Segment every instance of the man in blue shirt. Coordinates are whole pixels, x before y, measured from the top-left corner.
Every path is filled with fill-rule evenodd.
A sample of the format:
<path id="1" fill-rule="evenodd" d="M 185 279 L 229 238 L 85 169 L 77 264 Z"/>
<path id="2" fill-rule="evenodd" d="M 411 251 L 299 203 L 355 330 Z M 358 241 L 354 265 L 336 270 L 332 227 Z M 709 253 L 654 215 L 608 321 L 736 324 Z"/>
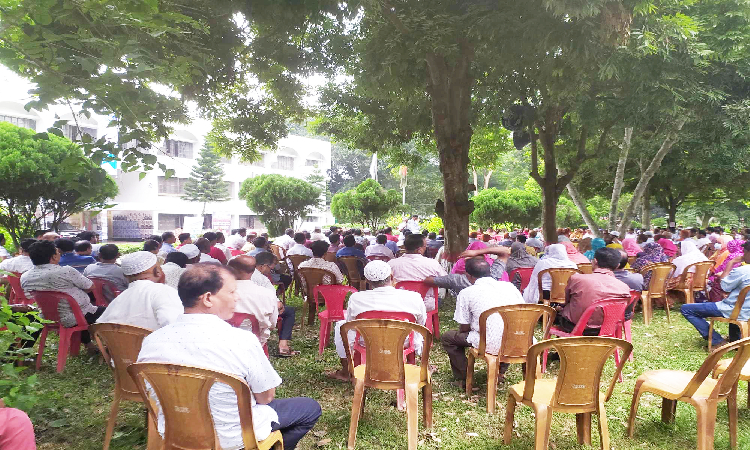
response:
<path id="1" fill-rule="evenodd" d="M 176 251 L 176 250 L 173 246 L 174 243 L 176 243 L 176 238 L 173 232 L 163 232 L 162 236 L 162 244 L 159 252 L 170 253 Z"/>
<path id="2" fill-rule="evenodd" d="M 59 265 L 62 266 L 70 266 L 76 269 L 78 272 L 83 273 L 84 269 L 90 264 L 96 263 L 96 260 L 91 256 L 85 256 L 79 255 L 74 252 L 75 244 L 71 239 L 57 239 L 56 244 L 57 248 L 60 250 L 61 254 Z"/>
<path id="3" fill-rule="evenodd" d="M 743 244 L 743 254 L 729 261 L 727 267 L 719 277 L 722 290 L 730 293 L 728 297 L 721 301 L 715 303 L 711 302 L 686 304 L 682 306 L 681 313 L 698 331 L 704 339 L 708 339 L 709 326 L 706 317 L 730 317 L 742 289 L 750 284 L 750 245 L 750 240 Z M 737 320 L 744 321 L 750 320 L 750 301 L 744 302 Z M 738 325 L 729 324 L 729 342 L 742 338 Z M 712 347 L 717 347 L 728 343 L 714 329 L 712 338 Z M 745 265 L 729 270 L 736 264 L 744 261 Z"/>
<path id="4" fill-rule="evenodd" d="M 343 240 L 345 247 L 339 250 L 336 254 L 337 258 L 344 256 L 355 256 L 364 260 L 366 259 L 365 253 L 361 250 L 355 247 L 356 242 L 355 235 L 350 234 L 345 236 Z"/>

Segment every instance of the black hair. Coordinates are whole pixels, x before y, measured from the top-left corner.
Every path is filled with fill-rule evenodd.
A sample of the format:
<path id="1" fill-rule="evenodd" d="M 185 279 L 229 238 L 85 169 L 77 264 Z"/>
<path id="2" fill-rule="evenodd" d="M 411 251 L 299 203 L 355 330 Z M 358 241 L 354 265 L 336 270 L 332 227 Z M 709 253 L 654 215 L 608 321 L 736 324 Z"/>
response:
<path id="1" fill-rule="evenodd" d="M 329 227 L 329 229 L 331 233 L 335 233 L 338 229 L 339 228 L 335 225 L 333 225 Z"/>
<path id="2" fill-rule="evenodd" d="M 706 230 L 701 230 L 703 229 L 697 231 L 697 233 L 698 235 L 707 236 L 707 234 Z"/>
<path id="3" fill-rule="evenodd" d="M 384 229 L 385 234 L 392 234 L 392 227 L 389 226 Z"/>
<path id="4" fill-rule="evenodd" d="M 379 234 L 376 238 L 376 243 L 381 245 L 385 245 L 387 242 L 387 236 L 383 234 Z"/>
<path id="5" fill-rule="evenodd" d="M 211 247 L 210 242 L 209 240 L 204 237 L 197 239 L 194 244 L 195 244 L 202 253 L 207 253 L 209 252 Z"/>
<path id="6" fill-rule="evenodd" d="M 171 262 L 176 264 L 182 268 L 185 268 L 187 265 L 188 259 L 187 255 L 183 253 L 178 251 L 174 251 L 169 253 L 164 261 L 167 263 Z M 101 255 L 101 250 L 100 253 Z"/>
<path id="7" fill-rule="evenodd" d="M 61 238 L 56 241 L 55 244 L 60 251 L 64 253 L 70 252 L 74 251 L 75 247 L 75 243 L 70 239 L 65 238 Z"/>
<path id="8" fill-rule="evenodd" d="M 428 239 L 435 240 L 437 238 L 437 234 L 434 232 L 432 232 L 428 234 Z"/>
<path id="9" fill-rule="evenodd" d="M 742 247 L 744 251 L 746 251 L 750 252 L 750 241 L 745 241 L 745 242 Z"/>
<path id="10" fill-rule="evenodd" d="M 304 244 L 306 240 L 306 237 L 304 233 L 299 232 L 294 234 L 294 241 L 299 244 Z"/>
<path id="11" fill-rule="evenodd" d="M 179 238 L 180 242 L 184 242 L 185 241 L 191 237 L 190 233 L 180 233 L 178 236 L 178 240 Z"/>
<path id="12" fill-rule="evenodd" d="M 267 242 L 266 238 L 262 236 L 258 236 L 252 241 L 253 245 L 257 248 L 265 248 L 267 244 Z"/>
<path id="13" fill-rule="evenodd" d="M 346 247 L 351 247 L 355 245 L 356 241 L 353 235 L 349 234 L 344 237 L 343 242 Z"/>
<path id="14" fill-rule="evenodd" d="M 340 235 L 336 233 L 331 233 L 328 237 L 331 244 L 336 244 L 340 242 Z"/>
<path id="15" fill-rule="evenodd" d="M 143 250 L 146 251 L 151 252 L 154 250 L 158 250 L 161 246 L 158 241 L 154 240 L 148 240 L 144 242 Z"/>
<path id="16" fill-rule="evenodd" d="M 352 230 L 352 231 L 355 236 L 361 236 L 362 232 L 361 229 L 357 228 L 356 228 Z"/>
<path id="17" fill-rule="evenodd" d="M 222 241 L 220 240 L 225 239 L 224 233 L 220 231 L 215 233 L 216 235 L 216 240 L 218 241 Z"/>
<path id="18" fill-rule="evenodd" d="M 410 230 L 406 229 L 402 231 L 403 236 L 406 237 L 412 234 L 413 234 Z"/>
<path id="19" fill-rule="evenodd" d="M 105 260 L 112 260 L 116 259 L 119 252 L 119 248 L 114 244 L 105 244 L 100 247 L 99 251 L 99 255 L 100 259 Z"/>
<path id="20" fill-rule="evenodd" d="M 174 233 L 169 231 L 162 233 L 161 237 L 163 242 L 167 240 L 175 237 Z"/>
<path id="21" fill-rule="evenodd" d="M 604 247 L 599 249 L 595 252 L 594 258 L 595 258 L 599 267 L 607 269 L 613 270 L 617 269 L 621 261 L 621 255 L 619 250 L 611 248 Z"/>
<path id="22" fill-rule="evenodd" d="M 284 233 L 289 236 L 292 237 L 293 237 L 294 233 L 294 230 L 291 228 L 287 228 Z"/>
<path id="23" fill-rule="evenodd" d="M 404 247 L 407 252 L 415 251 L 424 245 L 424 237 L 420 234 L 411 234 L 406 237 L 404 241 Z"/>
<path id="24" fill-rule="evenodd" d="M 91 231 L 84 231 L 80 233 L 76 236 L 77 241 L 78 240 L 84 240 L 89 241 L 96 236 L 96 233 L 95 233 Z"/>
<path id="25" fill-rule="evenodd" d="M 516 240 L 518 241 L 516 242 L 525 243 L 527 239 L 527 237 L 526 236 L 522 234 L 518 234 Z"/>
<path id="26" fill-rule="evenodd" d="M 157 241 L 160 245 L 163 243 L 162 237 L 159 235 L 152 235 L 148 237 L 147 240 L 153 240 Z"/>
<path id="27" fill-rule="evenodd" d="M 41 240 L 33 243 L 29 249 L 29 255 L 34 265 L 38 265 L 49 264 L 51 260 L 57 252 L 56 244 L 51 241 Z"/>
<path id="28" fill-rule="evenodd" d="M 209 231 L 203 234 L 203 238 L 207 239 L 209 241 L 213 241 L 217 240 L 217 234 Z"/>
<path id="29" fill-rule="evenodd" d="M 255 256 L 256 262 L 256 266 L 267 265 L 272 266 L 276 264 L 276 257 L 273 253 L 264 251 L 256 254 Z"/>
<path id="30" fill-rule="evenodd" d="M 323 240 L 319 240 L 312 243 L 311 248 L 312 252 L 315 257 L 323 257 L 328 250 L 329 244 Z"/>
<path id="31" fill-rule="evenodd" d="M 34 238 L 37 239 L 41 238 L 42 236 L 48 232 L 48 230 L 35 230 L 34 234 Z"/>
<path id="32" fill-rule="evenodd" d="M 629 256 L 626 254 L 628 253 L 620 252 L 621 254 L 621 258 L 620 262 L 618 266 L 618 269 L 624 269 L 626 265 L 627 265 L 629 261 Z"/>
<path id="33" fill-rule="evenodd" d="M 475 278 L 479 278 L 486 277 L 490 276 L 490 266 L 484 258 L 467 258 L 465 261 L 465 272 Z"/>
<path id="34" fill-rule="evenodd" d="M 196 306 L 200 297 L 207 293 L 216 294 L 224 287 L 224 280 L 222 275 L 226 274 L 234 277 L 231 271 L 223 266 L 211 264 L 194 264 L 183 273 L 180 278 L 178 284 L 178 294 L 185 308 L 188 308 Z"/>
<path id="35" fill-rule="evenodd" d="M 29 249 L 32 244 L 36 242 L 36 239 L 32 239 L 28 238 L 21 241 L 20 244 L 21 249 L 25 252 L 28 252 Z"/>
<path id="36" fill-rule="evenodd" d="M 74 251 L 78 252 L 84 252 L 92 248 L 92 246 L 90 242 L 86 240 L 81 240 L 75 243 Z"/>

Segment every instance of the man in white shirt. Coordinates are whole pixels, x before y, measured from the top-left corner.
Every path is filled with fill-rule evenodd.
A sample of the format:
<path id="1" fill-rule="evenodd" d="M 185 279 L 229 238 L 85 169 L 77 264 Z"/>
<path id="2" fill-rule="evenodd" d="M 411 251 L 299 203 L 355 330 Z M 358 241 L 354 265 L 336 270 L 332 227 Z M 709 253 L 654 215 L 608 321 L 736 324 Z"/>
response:
<path id="1" fill-rule="evenodd" d="M 344 277 L 340 269 L 336 263 L 327 261 L 322 257 L 327 253 L 329 246 L 328 242 L 323 241 L 317 241 L 312 243 L 311 250 L 314 257 L 299 264 L 298 268 L 315 268 L 324 269 L 332 272 L 335 276 L 335 280 L 331 280 L 329 275 L 324 275 L 322 282 L 327 285 L 334 284 L 342 284 Z M 306 282 L 304 278 L 300 277 L 302 281 L 303 289 L 306 289 Z"/>
<path id="2" fill-rule="evenodd" d="M 311 233 L 311 237 L 310 238 L 312 241 L 316 241 L 320 240 L 328 242 L 328 240 L 324 234 L 322 232 L 321 227 L 315 227 L 313 233 Z"/>
<path id="3" fill-rule="evenodd" d="M 387 237 L 383 234 L 376 236 L 375 244 L 367 246 L 365 250 L 365 255 L 369 257 L 370 256 L 385 256 L 391 259 L 395 258 L 395 256 L 391 250 L 385 245 L 387 242 Z"/>
<path id="4" fill-rule="evenodd" d="M 155 362 L 195 366 L 232 374 L 245 380 L 252 394 L 251 403 L 254 431 L 258 441 L 265 439 L 275 430 L 281 430 L 285 448 L 292 450 L 317 421 L 321 414 L 320 405 L 314 400 L 306 398 L 274 399 L 276 389 L 282 381 L 266 357 L 258 340 L 251 332 L 230 326 L 226 321 L 233 316 L 237 300 L 236 281 L 230 270 L 222 266 L 199 264 L 190 266 L 180 279 L 178 290 L 185 312 L 173 323 L 155 331 L 145 338 L 137 362 Z M 212 386 L 209 392 L 209 403 L 215 429 L 221 449 L 239 449 L 244 447 L 237 408 L 236 394 L 230 387 L 219 383 Z M 159 431 L 163 433 L 164 428 L 163 415 L 159 413 Z"/>
<path id="5" fill-rule="evenodd" d="M 84 277 L 102 279 L 111 282 L 120 292 L 127 290 L 128 285 L 128 281 L 121 267 L 115 263 L 120 255 L 118 246 L 111 244 L 107 244 L 100 247 L 99 256 L 100 261 L 89 265 L 83 271 Z M 103 289 L 103 293 L 109 303 L 114 299 L 114 292 L 111 292 L 109 288 L 105 286 Z"/>
<path id="6" fill-rule="evenodd" d="M 340 329 L 343 324 L 356 319 L 359 314 L 369 311 L 401 312 L 413 314 L 417 324 L 425 326 L 426 314 L 425 306 L 420 295 L 416 292 L 398 289 L 394 289 L 391 269 L 387 262 L 375 260 L 365 265 L 364 274 L 373 289 L 354 293 L 350 296 L 345 313 L 345 320 L 336 322 L 334 340 L 341 365 L 340 370 L 327 374 L 330 378 L 347 381 L 350 377 L 346 355 Z M 416 351 L 421 354 L 422 342 L 421 335 L 415 334 L 414 342 Z M 351 332 L 348 337 L 349 345 L 354 341 L 355 335 Z"/>
<path id="7" fill-rule="evenodd" d="M 420 230 L 418 215 L 414 214 L 409 221 L 408 219 L 406 223 L 406 228 L 414 234 L 418 234 L 421 233 L 421 228 Z"/>
<path id="8" fill-rule="evenodd" d="M 295 244 L 294 235 L 294 230 L 290 228 L 287 228 L 284 235 L 274 239 L 272 243 L 279 246 L 286 251 L 290 248 Z"/>
<path id="9" fill-rule="evenodd" d="M 408 281 L 422 281 L 428 277 L 436 277 L 448 275 L 447 273 L 436 259 L 427 258 L 422 255 L 426 248 L 424 238 L 421 234 L 413 234 L 406 237 L 404 242 L 405 254 L 398 258 L 393 259 L 388 262 L 393 271 L 393 278 L 395 282 Z M 435 309 L 435 302 L 431 289 L 423 301 L 428 312 Z"/>
<path id="10" fill-rule="evenodd" d="M 0 270 L 8 272 L 13 272 L 22 274 L 34 267 L 34 265 L 29 256 L 28 250 L 33 243 L 38 242 L 34 239 L 24 239 L 20 244 L 21 255 L 15 257 L 4 259 L 0 264 Z"/>
<path id="11" fill-rule="evenodd" d="M 442 334 L 441 338 L 444 348 L 449 356 L 453 375 L 461 383 L 465 382 L 468 363 L 465 352 L 466 347 L 478 348 L 480 336 L 479 321 L 480 315 L 485 311 L 494 307 L 525 303 L 520 292 L 512 283 L 496 280 L 490 276 L 490 265 L 481 257 L 466 260 L 466 277 L 473 285 L 464 289 L 458 295 L 454 316 L 454 320 L 459 324 L 459 329 L 448 331 Z M 504 324 L 499 314 L 494 314 L 487 319 L 486 352 L 496 355 L 500 348 Z M 501 377 L 507 366 L 500 370 Z"/>
<path id="12" fill-rule="evenodd" d="M 372 235 L 371 229 L 369 228 L 364 228 L 363 231 L 363 235 L 368 241 L 369 245 L 374 245 L 376 242 L 376 236 Z"/>
<path id="13" fill-rule="evenodd" d="M 171 253 L 167 255 L 165 263 L 160 267 L 164 274 L 164 284 L 176 290 L 178 285 L 179 279 L 186 269 L 188 262 L 188 256 L 180 250 Z"/>
<path id="14" fill-rule="evenodd" d="M 96 323 L 115 323 L 135 326 L 151 330 L 157 329 L 174 322 L 177 317 L 183 314 L 183 307 L 176 290 L 163 284 L 163 273 L 161 268 L 157 263 L 157 257 L 150 252 L 140 251 L 123 256 L 121 263 L 122 268 L 129 281 L 128 288 L 113 300 Z"/>
<path id="15" fill-rule="evenodd" d="M 294 237 L 294 245 L 287 250 L 286 255 L 302 255 L 307 256 L 312 258 L 313 254 L 309 247 L 305 246 L 306 241 L 306 237 L 304 233 L 296 233 Z"/>

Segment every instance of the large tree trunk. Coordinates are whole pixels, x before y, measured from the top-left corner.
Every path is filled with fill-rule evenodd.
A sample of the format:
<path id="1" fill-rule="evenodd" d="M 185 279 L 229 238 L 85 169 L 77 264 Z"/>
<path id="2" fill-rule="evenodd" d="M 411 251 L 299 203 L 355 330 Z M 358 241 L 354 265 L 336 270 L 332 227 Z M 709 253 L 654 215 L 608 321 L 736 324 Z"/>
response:
<path id="1" fill-rule="evenodd" d="M 650 194 L 647 187 L 643 194 L 641 203 L 642 209 L 642 215 L 641 219 L 642 228 L 647 229 L 651 229 L 651 215 Z"/>
<path id="2" fill-rule="evenodd" d="M 677 138 L 677 135 L 686 122 L 686 118 L 680 118 L 672 130 L 668 133 L 659 149 L 647 169 L 643 172 L 634 192 L 633 197 L 623 214 L 623 219 L 619 231 L 621 235 L 624 235 L 627 229 L 634 211 L 636 203 L 646 190 L 648 184 L 660 166 L 662 161 L 666 155 L 671 149 Z"/>
<path id="3" fill-rule="evenodd" d="M 585 202 L 581 198 L 577 190 L 573 183 L 569 183 L 567 187 L 569 195 L 581 214 L 583 218 L 591 233 L 596 237 L 600 237 L 598 225 L 593 218 L 586 207 Z"/>
<path id="4" fill-rule="evenodd" d="M 625 130 L 617 167 L 611 199 L 608 230 L 614 230 L 617 225 L 617 219 L 618 205 L 623 185 L 624 175 L 626 164 L 631 143 L 633 128 L 628 126 Z"/>

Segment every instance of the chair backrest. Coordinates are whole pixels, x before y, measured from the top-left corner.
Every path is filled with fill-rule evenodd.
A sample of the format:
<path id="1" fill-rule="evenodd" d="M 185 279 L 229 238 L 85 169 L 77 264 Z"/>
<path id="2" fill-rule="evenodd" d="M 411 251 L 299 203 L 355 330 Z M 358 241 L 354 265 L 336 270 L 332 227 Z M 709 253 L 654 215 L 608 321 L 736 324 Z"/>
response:
<path id="1" fill-rule="evenodd" d="M 411 333 L 418 333 L 422 335 L 424 342 L 421 359 L 421 379 L 428 379 L 427 373 L 430 349 L 432 345 L 432 334 L 423 326 L 401 320 L 379 319 L 359 319 L 345 323 L 341 328 L 342 336 L 347 336 L 350 330 L 356 331 L 364 340 L 367 350 L 367 363 L 365 367 L 365 378 L 364 382 L 366 386 L 381 389 L 394 389 L 403 388 L 405 381 L 404 358 L 403 353 L 404 343 Z M 351 371 L 351 365 L 352 357 L 349 345 L 344 345 Z"/>
<path id="2" fill-rule="evenodd" d="M 733 320 L 737 320 L 744 304 L 747 295 L 750 290 L 750 285 L 748 285 L 739 292 L 737 300 L 731 314 L 730 315 L 729 319 Z"/>
<path id="3" fill-rule="evenodd" d="M 335 263 L 337 259 L 336 257 L 336 253 L 334 252 L 326 252 L 324 255 L 323 259 L 328 262 L 333 262 Z"/>
<path id="4" fill-rule="evenodd" d="M 222 448 L 215 433 L 208 397 L 211 388 L 216 382 L 228 385 L 237 396 L 238 411 L 245 450 L 254 450 L 259 448 L 253 429 L 250 391 L 245 381 L 234 375 L 211 370 L 188 366 L 160 363 L 134 363 L 128 367 L 128 371 L 134 380 L 153 420 L 157 421 L 159 406 L 164 416 L 164 434 L 163 449 L 168 450 L 210 450 Z"/>
<path id="5" fill-rule="evenodd" d="M 483 312 L 479 317 L 480 337 L 478 350 L 481 355 L 485 352 L 486 344 L 487 319 L 493 314 L 498 313 L 503 321 L 503 331 L 500 349 L 497 355 L 507 358 L 525 358 L 529 349 L 533 344 L 535 326 L 544 313 L 548 315 L 547 324 L 547 329 L 543 330 L 543 336 L 547 336 L 548 331 L 554 321 L 557 312 L 553 307 L 535 304 L 518 304 L 491 308 Z"/>
<path id="6" fill-rule="evenodd" d="M 20 303 L 30 305 L 28 304 L 33 304 L 34 300 L 26 297 L 25 293 L 22 288 L 20 282 L 21 273 L 11 272 L 7 278 L 12 291 L 11 300 L 10 304 L 15 304 Z"/>
<path id="7" fill-rule="evenodd" d="M 313 288 L 313 297 L 318 304 L 319 302 L 319 293 L 324 299 L 329 320 L 344 320 L 344 315 L 343 310 L 347 294 L 350 293 L 358 292 L 357 289 L 350 286 L 336 285 L 318 285 Z"/>
<path id="8" fill-rule="evenodd" d="M 644 275 L 650 271 L 652 272 L 648 290 L 650 297 L 654 298 L 657 297 L 666 297 L 666 288 L 669 277 L 672 272 L 676 267 L 675 265 L 669 262 L 661 262 L 659 263 L 652 263 L 647 265 L 642 268 L 641 273 Z"/>
<path id="9" fill-rule="evenodd" d="M 58 303 L 62 300 L 67 301 L 77 321 L 77 326 L 86 326 L 87 323 L 78 303 L 69 295 L 65 293 L 54 291 L 34 291 L 32 295 L 40 309 L 45 320 L 52 321 L 59 325 L 60 319 L 58 308 Z"/>
<path id="10" fill-rule="evenodd" d="M 270 244 L 269 247 L 270 251 L 274 254 L 279 261 L 283 260 L 285 256 L 285 251 L 279 246 L 275 244 Z"/>
<path id="11" fill-rule="evenodd" d="M 228 323 L 235 328 L 239 328 L 242 323 L 246 320 L 250 321 L 253 334 L 259 337 L 260 333 L 260 327 L 259 323 L 257 319 L 254 315 L 249 313 L 245 313 L 235 312 L 232 317 L 226 321 Z"/>
<path id="12" fill-rule="evenodd" d="M 121 291 L 110 281 L 105 279 L 99 278 L 88 278 L 92 281 L 93 285 L 92 293 L 93 293 L 97 306 L 107 306 L 109 302 L 106 297 L 104 289 L 108 289 L 110 293 L 113 293 L 113 298 L 121 294 Z"/>
<path id="13" fill-rule="evenodd" d="M 360 266 L 363 264 L 359 258 L 355 256 L 344 256 L 337 258 L 339 262 L 339 266 L 343 266 L 346 275 L 349 281 L 350 286 L 359 286 L 362 279 L 360 271 Z"/>
<path id="14" fill-rule="evenodd" d="M 290 261 L 295 272 L 297 271 L 299 264 L 310 259 L 310 257 L 306 255 L 287 255 L 286 258 Z"/>
<path id="15" fill-rule="evenodd" d="M 525 267 L 523 268 L 517 268 L 512 270 L 509 275 L 509 278 L 511 282 L 514 280 L 517 273 L 520 274 L 521 280 L 521 285 L 520 290 L 523 292 L 526 287 L 529 284 L 534 267 Z"/>
<path id="16" fill-rule="evenodd" d="M 435 302 L 435 310 L 437 310 L 439 293 L 437 286 L 428 285 L 422 281 L 401 281 L 396 284 L 394 288 L 399 289 L 407 290 L 419 293 L 424 300 L 428 292 L 431 290 L 433 291 L 433 298 Z"/>
<path id="17" fill-rule="evenodd" d="M 570 268 L 551 268 L 540 271 L 538 274 L 539 299 L 543 298 L 542 280 L 544 275 L 549 275 L 552 282 L 550 292 L 550 301 L 561 303 L 565 303 L 565 291 L 569 278 L 574 274 L 581 273 L 579 270 Z"/>
<path id="18" fill-rule="evenodd" d="M 313 299 L 314 297 L 313 289 L 317 286 L 323 284 L 323 279 L 327 274 L 334 283 L 336 279 L 336 275 L 329 270 L 320 268 L 314 268 L 304 267 L 298 269 L 297 272 L 304 281 L 305 290 L 304 294 L 308 300 Z"/>
<path id="19" fill-rule="evenodd" d="M 115 389 L 122 392 L 132 399 L 140 394 L 133 378 L 127 373 L 127 367 L 136 362 L 144 338 L 153 331 L 147 329 L 128 325 L 112 323 L 92 324 L 89 329 L 113 374 L 115 381 Z"/>
<path id="20" fill-rule="evenodd" d="M 708 398 L 718 399 L 727 396 L 738 381 L 743 367 L 750 358 L 750 336 L 717 348 L 706 358 L 683 392 L 681 396 L 692 397 L 707 377 L 709 377 L 717 364 L 727 352 L 737 350 L 732 360 L 726 369 L 718 378 L 718 382 Z"/>
<path id="21" fill-rule="evenodd" d="M 694 272 L 692 277 L 691 284 L 692 289 L 699 290 L 703 290 L 706 288 L 708 275 L 711 270 L 715 265 L 715 261 L 702 261 L 690 265 L 685 268 L 683 275 L 686 275 L 694 267 Z"/>
<path id="22" fill-rule="evenodd" d="M 387 262 L 390 261 L 391 258 L 387 256 L 383 255 L 369 255 L 371 256 L 367 256 L 367 259 L 371 261 L 378 260 Z"/>
<path id="23" fill-rule="evenodd" d="M 577 264 L 578 268 L 579 271 L 584 274 L 592 274 L 593 272 L 593 267 L 592 263 L 579 263 L 581 264 Z"/>
<path id="24" fill-rule="evenodd" d="M 555 391 L 550 406 L 556 410 L 575 412 L 593 411 L 597 409 L 600 396 L 600 387 L 602 371 L 613 352 L 619 349 L 624 351 L 616 368 L 604 398 L 604 402 L 610 398 L 617 380 L 632 351 L 632 344 L 624 340 L 614 338 L 594 336 L 580 336 L 546 340 L 535 344 L 529 350 L 526 361 L 526 373 L 523 397 L 525 401 L 531 401 L 534 391 L 538 358 L 544 350 L 555 349 L 560 357 L 560 368 L 556 382 Z"/>
<path id="25" fill-rule="evenodd" d="M 586 326 L 597 309 L 601 309 L 603 316 L 602 323 L 600 329 L 599 336 L 615 336 L 616 329 L 621 326 L 628 304 L 632 301 L 632 297 L 624 297 L 601 300 L 594 303 L 587 307 L 582 314 L 571 333 L 571 335 L 578 336 L 582 336 Z"/>

